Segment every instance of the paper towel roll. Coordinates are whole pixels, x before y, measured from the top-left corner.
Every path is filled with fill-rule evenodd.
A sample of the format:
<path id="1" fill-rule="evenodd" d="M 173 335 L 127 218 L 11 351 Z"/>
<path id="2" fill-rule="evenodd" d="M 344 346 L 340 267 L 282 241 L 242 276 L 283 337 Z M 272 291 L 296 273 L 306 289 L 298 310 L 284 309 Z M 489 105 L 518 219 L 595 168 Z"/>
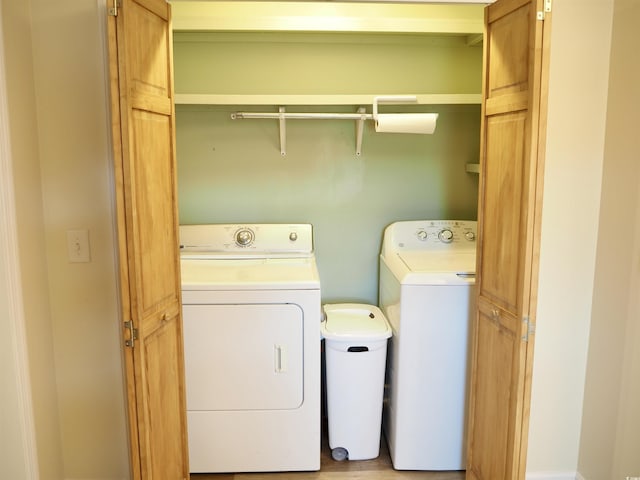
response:
<path id="1" fill-rule="evenodd" d="M 396 114 L 378 114 L 375 123 L 375 128 L 376 132 L 401 133 L 430 134 L 434 133 L 438 114 L 430 113 L 400 113 Z"/>

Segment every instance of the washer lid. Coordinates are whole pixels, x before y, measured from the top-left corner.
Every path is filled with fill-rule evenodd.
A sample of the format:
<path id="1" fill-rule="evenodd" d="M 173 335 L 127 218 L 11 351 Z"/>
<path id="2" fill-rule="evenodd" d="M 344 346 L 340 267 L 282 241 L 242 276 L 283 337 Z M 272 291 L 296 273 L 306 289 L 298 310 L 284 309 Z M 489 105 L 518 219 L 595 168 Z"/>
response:
<path id="1" fill-rule="evenodd" d="M 399 252 L 398 256 L 410 271 L 417 273 L 442 273 L 465 274 L 471 274 L 475 273 L 476 265 L 476 260 L 475 251 L 458 252 L 412 251 L 408 252 Z"/>
<path id="2" fill-rule="evenodd" d="M 333 340 L 382 340 L 391 337 L 391 330 L 387 321 L 380 309 L 376 306 L 365 304 L 327 304 L 323 306 L 326 318 L 321 327 L 322 333 L 325 338 Z"/>

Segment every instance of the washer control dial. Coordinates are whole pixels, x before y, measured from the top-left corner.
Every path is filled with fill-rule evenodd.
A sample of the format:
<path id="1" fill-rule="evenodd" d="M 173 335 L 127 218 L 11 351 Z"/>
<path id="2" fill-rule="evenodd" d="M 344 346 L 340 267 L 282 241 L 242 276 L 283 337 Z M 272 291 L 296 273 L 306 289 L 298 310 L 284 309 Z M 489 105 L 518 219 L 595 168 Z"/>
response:
<path id="1" fill-rule="evenodd" d="M 444 243 L 451 243 L 453 240 L 453 232 L 449 229 L 442 229 L 438 234 L 438 238 Z"/>
<path id="2" fill-rule="evenodd" d="M 235 241 L 238 246 L 242 247 L 246 247 L 250 246 L 253 242 L 255 238 L 254 232 L 247 228 L 242 228 L 236 232 L 235 237 Z"/>
<path id="3" fill-rule="evenodd" d="M 417 238 L 422 241 L 426 241 L 428 237 L 428 235 L 426 231 L 421 229 L 416 232 L 416 234 Z"/>
<path id="4" fill-rule="evenodd" d="M 289 240 L 293 242 L 297 241 L 298 237 L 298 234 L 295 232 L 291 232 L 289 235 Z"/>
<path id="5" fill-rule="evenodd" d="M 474 241 L 476 237 L 475 233 L 473 231 L 469 231 L 465 233 L 465 238 L 469 241 Z"/>

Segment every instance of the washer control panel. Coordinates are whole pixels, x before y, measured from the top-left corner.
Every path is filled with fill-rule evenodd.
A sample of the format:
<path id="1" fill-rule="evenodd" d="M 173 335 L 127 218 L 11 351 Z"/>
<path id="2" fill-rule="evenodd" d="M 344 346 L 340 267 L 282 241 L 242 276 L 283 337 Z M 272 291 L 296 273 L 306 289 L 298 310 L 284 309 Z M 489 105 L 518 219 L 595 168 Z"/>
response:
<path id="1" fill-rule="evenodd" d="M 212 256 L 219 255 L 227 257 L 231 255 L 240 257 L 249 256 L 265 258 L 283 256 L 289 257 L 296 256 L 309 256 L 313 254 L 313 241 L 312 226 L 308 224 L 210 224 L 206 225 L 180 225 L 180 251 L 183 256 Z"/>
<path id="2" fill-rule="evenodd" d="M 407 221 L 397 222 L 389 225 L 385 231 L 385 244 L 392 245 L 399 250 L 438 250 L 450 248 L 475 248 L 477 232 L 477 221 L 447 220 L 425 220 L 423 221 Z"/>

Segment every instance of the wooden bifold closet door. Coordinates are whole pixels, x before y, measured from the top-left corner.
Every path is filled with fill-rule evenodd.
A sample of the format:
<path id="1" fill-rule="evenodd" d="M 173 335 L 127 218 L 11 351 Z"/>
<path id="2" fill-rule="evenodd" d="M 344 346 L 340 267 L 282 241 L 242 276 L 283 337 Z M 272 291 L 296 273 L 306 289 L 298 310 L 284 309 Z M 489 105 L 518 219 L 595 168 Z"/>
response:
<path id="1" fill-rule="evenodd" d="M 175 119 L 173 94 L 171 10 L 166 0 L 121 0 L 108 17 L 113 140 L 115 168 L 123 330 L 124 335 L 132 473 L 134 479 L 183 480 L 189 478 L 184 380 L 183 337 L 179 259 L 175 142 Z"/>
<path id="2" fill-rule="evenodd" d="M 478 308 L 473 333 L 472 374 L 469 418 L 467 478 L 471 480 L 501 480 L 524 479 L 525 474 L 538 267 L 538 257 L 542 196 L 543 141 L 546 104 L 546 46 L 543 36 L 548 33 L 550 14 L 545 13 L 542 0 L 499 0 L 485 9 L 483 92 L 481 135 L 481 165 L 479 197 L 477 274 Z"/>

